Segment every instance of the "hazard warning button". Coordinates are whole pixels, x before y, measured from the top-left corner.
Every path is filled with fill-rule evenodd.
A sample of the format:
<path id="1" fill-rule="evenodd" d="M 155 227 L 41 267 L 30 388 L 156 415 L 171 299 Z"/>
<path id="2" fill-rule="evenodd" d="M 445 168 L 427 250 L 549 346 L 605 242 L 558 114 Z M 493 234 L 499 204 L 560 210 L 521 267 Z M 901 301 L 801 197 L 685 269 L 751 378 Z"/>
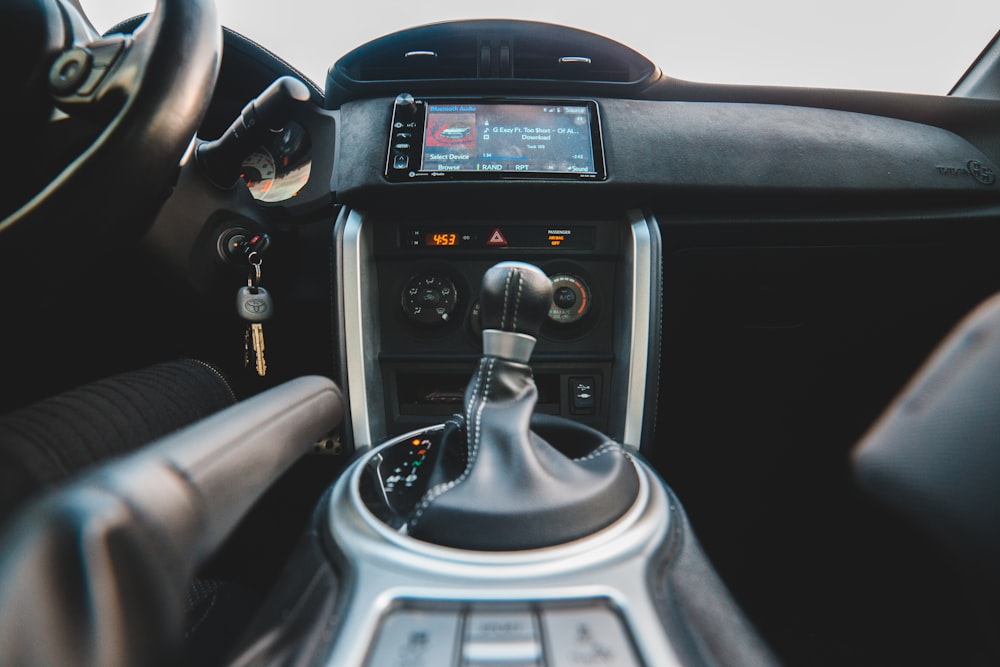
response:
<path id="1" fill-rule="evenodd" d="M 487 246 L 503 247 L 508 245 L 508 242 L 506 238 L 499 228 L 494 228 L 487 241 Z"/>

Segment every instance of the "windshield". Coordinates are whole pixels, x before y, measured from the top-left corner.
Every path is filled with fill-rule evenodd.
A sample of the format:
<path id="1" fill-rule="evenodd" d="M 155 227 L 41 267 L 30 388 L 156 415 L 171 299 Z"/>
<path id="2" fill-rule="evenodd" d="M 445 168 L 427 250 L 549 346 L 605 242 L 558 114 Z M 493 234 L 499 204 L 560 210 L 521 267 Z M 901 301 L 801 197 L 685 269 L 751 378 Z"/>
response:
<path id="1" fill-rule="evenodd" d="M 328 67 L 347 51 L 374 38 L 405 28 L 451 19 L 488 18 L 516 18 L 562 24 L 602 34 L 635 49 L 657 64 L 669 77 L 706 82 L 866 89 L 946 95 L 1000 28 L 1000 3 L 996 0 L 952 0 L 946 3 L 918 4 L 897 1 L 845 0 L 835 3 L 813 0 L 734 0 L 698 3 L 671 1 L 650 4 L 647 0 L 508 0 L 502 4 L 504 16 L 490 15 L 499 5 L 471 3 L 466 0 L 438 0 L 428 3 L 341 3 L 312 0 L 216 0 L 222 23 L 268 48 L 323 86 Z M 150 10 L 152 0 L 83 0 L 96 28 L 104 32 L 119 20 Z"/>

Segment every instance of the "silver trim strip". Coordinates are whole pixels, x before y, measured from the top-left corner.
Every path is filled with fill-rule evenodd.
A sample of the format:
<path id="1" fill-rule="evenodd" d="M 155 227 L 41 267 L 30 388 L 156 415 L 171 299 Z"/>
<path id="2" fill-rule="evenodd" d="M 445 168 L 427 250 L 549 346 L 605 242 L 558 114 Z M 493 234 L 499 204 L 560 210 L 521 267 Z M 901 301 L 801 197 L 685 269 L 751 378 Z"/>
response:
<path id="1" fill-rule="evenodd" d="M 362 233 L 363 218 L 357 211 L 351 210 L 347 214 L 344 226 L 343 241 L 343 265 L 341 269 L 341 282 L 344 294 L 344 320 L 342 324 L 345 336 L 348 396 L 355 450 L 360 451 L 372 447 L 373 440 L 369 421 L 367 359 L 363 318 L 364 304 L 363 283 L 363 272 L 371 257 Z"/>
<path id="2" fill-rule="evenodd" d="M 514 362 L 527 363 L 530 359 L 537 340 L 530 335 L 493 329 L 487 329 L 482 332 L 484 356 L 491 356 Z"/>
<path id="3" fill-rule="evenodd" d="M 607 600 L 621 613 L 645 665 L 660 667 L 678 667 L 681 663 L 660 621 L 648 584 L 648 566 L 668 534 L 672 517 L 664 488 L 643 464 L 635 462 L 640 481 L 639 497 L 633 507 L 615 524 L 585 539 L 549 548 L 511 552 L 475 552 L 438 546 L 398 534 L 372 516 L 359 497 L 358 480 L 366 463 L 382 449 L 409 436 L 400 436 L 356 461 L 335 483 L 327 527 L 339 549 L 335 556 L 345 575 L 343 615 L 334 647 L 325 664 L 331 667 L 342 665 L 362 665 L 377 632 L 381 617 L 399 601 L 416 600 L 463 603 L 467 602 Z"/>
<path id="4" fill-rule="evenodd" d="M 651 316 L 650 311 L 652 288 L 652 245 L 647 220 L 641 211 L 633 210 L 628 212 L 632 241 L 631 330 L 625 419 L 623 437 L 623 444 L 638 450 L 642 441 L 642 430 L 646 405 L 646 381 L 648 372 Z"/>
<path id="5" fill-rule="evenodd" d="M 562 64 L 572 63 L 587 64 L 592 64 L 592 59 L 588 57 L 584 56 L 564 56 L 559 58 L 559 62 Z"/>

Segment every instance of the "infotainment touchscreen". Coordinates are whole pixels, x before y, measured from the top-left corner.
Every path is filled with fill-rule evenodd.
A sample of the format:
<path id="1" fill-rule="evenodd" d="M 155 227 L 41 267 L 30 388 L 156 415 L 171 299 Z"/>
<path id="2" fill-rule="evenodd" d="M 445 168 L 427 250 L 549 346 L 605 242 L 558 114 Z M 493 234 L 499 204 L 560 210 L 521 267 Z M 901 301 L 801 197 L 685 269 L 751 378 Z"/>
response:
<path id="1" fill-rule="evenodd" d="M 394 134 L 402 140 L 391 145 L 386 174 L 393 180 L 407 180 L 417 178 L 547 178 L 604 179 L 604 163 L 596 104 L 590 101 L 568 102 L 488 102 L 439 100 L 415 102 L 409 121 L 404 113 L 394 113 Z"/>
<path id="2" fill-rule="evenodd" d="M 586 106 L 569 106 L 514 104 L 430 104 L 427 109 L 421 166 L 422 171 L 473 171 L 595 173 L 589 111 Z"/>

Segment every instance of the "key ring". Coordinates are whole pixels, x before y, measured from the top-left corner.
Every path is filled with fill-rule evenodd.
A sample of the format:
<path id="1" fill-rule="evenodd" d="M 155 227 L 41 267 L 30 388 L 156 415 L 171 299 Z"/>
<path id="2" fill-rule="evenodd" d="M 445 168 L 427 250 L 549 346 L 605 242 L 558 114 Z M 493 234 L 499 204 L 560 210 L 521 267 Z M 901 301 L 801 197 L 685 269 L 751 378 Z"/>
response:
<path id="1" fill-rule="evenodd" d="M 251 251 L 248 255 L 248 260 L 251 266 L 251 271 L 248 276 L 247 287 L 255 287 L 260 283 L 261 277 L 261 269 L 262 257 L 255 251 Z"/>

